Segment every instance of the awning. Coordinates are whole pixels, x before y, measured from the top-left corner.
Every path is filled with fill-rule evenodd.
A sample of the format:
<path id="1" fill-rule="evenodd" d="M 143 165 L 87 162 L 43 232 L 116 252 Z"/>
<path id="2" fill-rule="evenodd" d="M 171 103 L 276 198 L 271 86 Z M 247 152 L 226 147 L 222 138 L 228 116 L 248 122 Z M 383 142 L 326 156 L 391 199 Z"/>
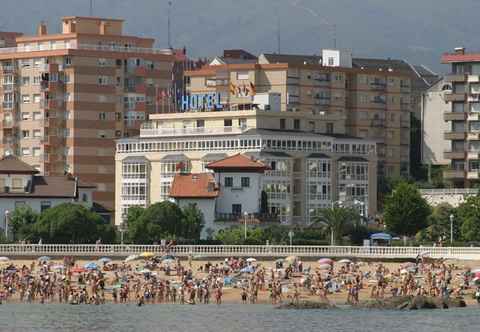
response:
<path id="1" fill-rule="evenodd" d="M 371 240 L 377 240 L 390 241 L 392 240 L 392 236 L 386 233 L 374 233 L 376 234 L 372 234 L 370 237 Z"/>
<path id="2" fill-rule="evenodd" d="M 188 157 L 186 155 L 182 154 L 169 154 L 171 155 L 167 155 L 160 159 L 163 161 L 183 161 L 188 160 Z"/>

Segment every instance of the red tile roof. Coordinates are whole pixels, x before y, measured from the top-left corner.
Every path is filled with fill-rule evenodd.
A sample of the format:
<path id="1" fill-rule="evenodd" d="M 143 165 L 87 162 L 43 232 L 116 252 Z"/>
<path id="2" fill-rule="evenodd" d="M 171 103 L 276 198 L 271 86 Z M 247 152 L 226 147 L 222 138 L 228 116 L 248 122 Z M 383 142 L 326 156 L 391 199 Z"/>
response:
<path id="1" fill-rule="evenodd" d="M 213 175 L 209 173 L 198 173 L 194 174 L 177 174 L 174 179 L 170 191 L 170 196 L 174 198 L 216 198 L 219 193 L 218 188 L 215 183 Z"/>
<path id="2" fill-rule="evenodd" d="M 212 170 L 237 171 L 262 172 L 268 169 L 268 166 L 259 161 L 254 160 L 244 155 L 240 154 L 234 155 L 221 160 L 210 163 L 205 167 Z"/>

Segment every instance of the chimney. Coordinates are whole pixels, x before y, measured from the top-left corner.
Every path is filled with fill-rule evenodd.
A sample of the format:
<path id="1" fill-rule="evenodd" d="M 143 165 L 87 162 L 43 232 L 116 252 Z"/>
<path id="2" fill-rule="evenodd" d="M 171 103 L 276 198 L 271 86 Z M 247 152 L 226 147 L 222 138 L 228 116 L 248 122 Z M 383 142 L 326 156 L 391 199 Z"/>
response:
<path id="1" fill-rule="evenodd" d="M 45 22 L 43 21 L 42 20 L 38 26 L 37 30 L 37 34 L 38 36 L 42 36 L 47 35 L 47 26 Z"/>
<path id="2" fill-rule="evenodd" d="M 454 53 L 460 55 L 464 55 L 465 53 L 465 48 L 463 47 L 457 47 L 454 49 Z"/>

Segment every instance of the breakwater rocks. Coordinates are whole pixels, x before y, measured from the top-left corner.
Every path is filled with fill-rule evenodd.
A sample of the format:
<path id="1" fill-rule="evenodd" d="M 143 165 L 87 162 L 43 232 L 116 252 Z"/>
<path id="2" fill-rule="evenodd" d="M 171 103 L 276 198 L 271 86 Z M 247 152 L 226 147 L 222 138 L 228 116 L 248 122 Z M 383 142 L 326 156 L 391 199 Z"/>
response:
<path id="1" fill-rule="evenodd" d="M 348 308 L 367 309 L 396 310 L 408 310 L 431 309 L 438 309 L 459 308 L 466 307 L 466 302 L 460 298 L 447 298 L 418 296 L 397 296 L 384 299 L 377 299 L 360 302 L 359 304 L 348 306 Z M 332 309 L 339 308 L 334 304 L 323 301 L 299 301 L 298 303 L 292 302 L 281 304 L 275 307 L 278 309 L 297 309 L 301 310 L 310 309 Z"/>
<path id="2" fill-rule="evenodd" d="M 281 304 L 276 307 L 278 309 L 331 309 L 336 308 L 336 306 L 328 302 L 316 301 L 299 301 L 298 303 L 292 302 Z"/>
<path id="3" fill-rule="evenodd" d="M 377 309 L 396 310 L 406 310 L 429 309 L 440 309 L 457 308 L 466 307 L 466 304 L 464 300 L 460 298 L 442 298 L 438 297 L 416 296 L 399 296 L 383 299 L 379 299 L 362 302 L 355 306 L 358 308 Z"/>

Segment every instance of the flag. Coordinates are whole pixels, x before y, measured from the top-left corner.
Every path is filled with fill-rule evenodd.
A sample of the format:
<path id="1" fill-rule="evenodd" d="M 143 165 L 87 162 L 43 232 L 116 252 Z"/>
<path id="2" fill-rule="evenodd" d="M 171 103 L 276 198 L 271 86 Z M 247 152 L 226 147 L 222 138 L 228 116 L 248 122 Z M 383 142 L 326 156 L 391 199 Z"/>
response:
<path id="1" fill-rule="evenodd" d="M 232 83 L 230 83 L 230 93 L 234 95 L 236 94 L 236 88 L 234 84 Z"/>
<path id="2" fill-rule="evenodd" d="M 252 83 L 254 82 L 250 82 L 250 94 L 253 95 L 251 96 L 256 95 L 256 89 L 254 84 Z"/>

